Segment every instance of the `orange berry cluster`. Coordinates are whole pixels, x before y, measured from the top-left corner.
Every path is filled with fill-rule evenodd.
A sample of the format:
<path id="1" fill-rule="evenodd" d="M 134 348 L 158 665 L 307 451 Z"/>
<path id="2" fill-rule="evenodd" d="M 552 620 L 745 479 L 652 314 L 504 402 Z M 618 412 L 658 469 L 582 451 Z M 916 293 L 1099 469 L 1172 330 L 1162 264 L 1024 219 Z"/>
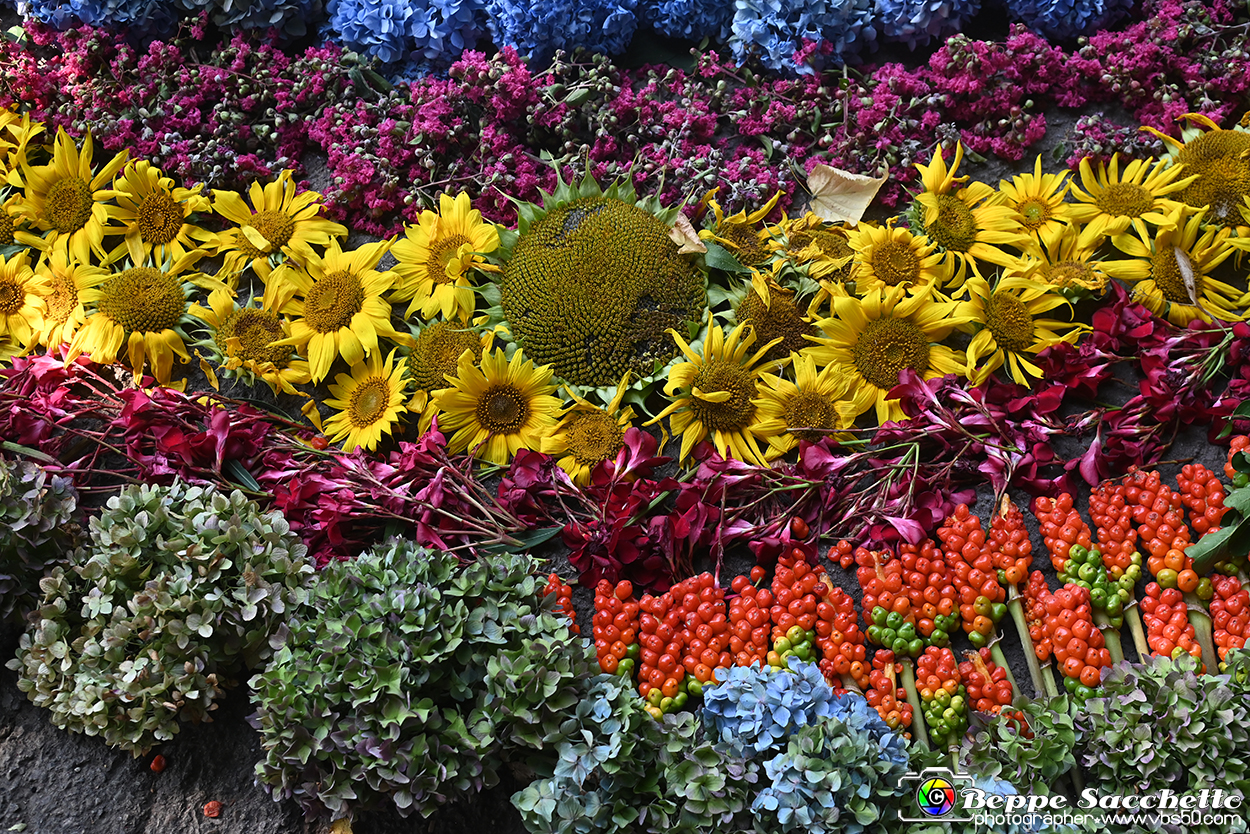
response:
<path id="1" fill-rule="evenodd" d="M 1186 576 L 1186 584 L 1197 585 L 1197 576 L 1192 570 L 1192 560 L 1185 555 L 1185 549 L 1192 543 L 1190 530 L 1185 523 L 1181 494 L 1163 483 L 1157 471 L 1145 472 L 1134 468 L 1129 474 L 1125 493 L 1126 499 L 1133 507 L 1133 518 L 1147 558 L 1147 568 L 1163 588 L 1177 587 L 1180 572 L 1187 571 L 1194 576 Z"/>
<path id="2" fill-rule="evenodd" d="M 911 626 L 903 632 L 907 641 L 928 641 L 935 645 L 947 645 L 951 630 L 958 625 L 957 597 L 948 569 L 940 551 L 932 541 L 927 540 L 920 545 L 903 544 L 897 557 L 861 548 L 856 548 L 857 579 L 864 593 L 861 602 L 865 623 L 872 627 L 883 615 L 898 614 L 897 622 Z M 918 655 L 923 645 L 914 646 L 915 652 L 905 652 L 891 641 L 882 644 L 900 654 Z M 890 630 L 898 633 L 891 618 Z"/>
<path id="3" fill-rule="evenodd" d="M 1250 592 L 1242 587 L 1237 577 L 1216 575 L 1213 579 L 1214 595 L 1210 603 L 1210 609 L 1214 630 L 1214 640 L 1221 664 L 1229 650 L 1244 648 L 1250 623 Z"/>
<path id="4" fill-rule="evenodd" d="M 728 614 L 731 625 L 730 652 L 734 655 L 735 665 L 748 667 L 754 663 L 764 664 L 769 650 L 769 627 L 771 623 L 769 608 L 772 602 L 772 595 L 770 591 L 756 588 L 753 583 L 761 581 L 766 573 L 764 568 L 757 566 L 752 569 L 750 576 L 737 576 L 730 585 L 736 595 L 730 598 Z"/>
<path id="5" fill-rule="evenodd" d="M 1040 571 L 1032 571 L 1024 593 L 1025 615 L 1034 652 L 1039 661 L 1046 662 L 1052 657 L 1052 646 L 1045 624 L 1047 615 L 1045 601 L 1050 592 L 1044 576 Z"/>
<path id="6" fill-rule="evenodd" d="M 874 707 L 881 717 L 891 729 L 910 728 L 913 720 L 913 709 L 907 698 L 906 689 L 898 685 L 898 677 L 902 672 L 902 663 L 896 662 L 894 653 L 887 649 L 878 649 L 874 654 L 871 671 L 868 677 L 868 686 L 863 687 L 868 704 Z M 910 733 L 904 732 L 905 737 L 910 738 Z"/>
<path id="7" fill-rule="evenodd" d="M 1061 571 L 1068 560 L 1070 547 L 1078 544 L 1087 549 L 1092 547 L 1092 532 L 1073 505 L 1073 497 L 1068 493 L 1062 493 L 1055 499 L 1045 496 L 1036 498 L 1034 512 L 1039 521 L 1041 532 L 1053 566 L 1056 571 Z"/>
<path id="8" fill-rule="evenodd" d="M 964 504 L 960 504 L 937 532 L 943 547 L 943 554 L 956 588 L 963 629 L 974 646 L 980 648 L 986 645 L 993 634 L 996 624 L 1006 612 L 1005 606 L 1006 592 L 999 582 L 992 555 L 981 520 Z"/>
<path id="9" fill-rule="evenodd" d="M 1014 696 L 1014 689 L 1007 676 L 1007 671 L 993 662 L 990 648 L 984 647 L 976 651 L 965 652 L 965 661 L 958 666 L 961 679 L 974 709 L 981 712 L 997 714 L 1005 707 L 1010 706 Z"/>
<path id="10" fill-rule="evenodd" d="M 1119 580 L 1132 564 L 1137 545 L 1137 532 L 1132 519 L 1133 510 L 1126 497 L 1126 486 L 1121 482 L 1107 480 L 1101 483 L 1091 492 L 1089 510 L 1096 529 L 1096 540 L 1111 579 Z"/>
<path id="11" fill-rule="evenodd" d="M 916 660 L 916 685 L 924 713 L 924 719 L 932 743 L 939 748 L 945 748 L 959 743 L 967 730 L 968 716 L 967 693 L 960 680 L 960 675 L 954 654 L 950 649 L 931 646 Z"/>
<path id="12" fill-rule="evenodd" d="M 988 546 L 994 568 L 1001 573 L 999 581 L 1006 586 L 1018 586 L 1027 580 L 1032 564 L 1032 543 L 1024 523 L 1023 515 L 1019 507 L 1005 497 L 1001 512 L 994 513 L 988 539 Z"/>
<path id="13" fill-rule="evenodd" d="M 1147 636 L 1147 643 L 1153 654 L 1174 659 L 1185 653 L 1201 661 L 1201 648 L 1196 639 L 1196 632 L 1188 617 L 1187 607 L 1180 590 L 1176 588 L 1162 588 L 1158 582 L 1147 583 L 1144 596 L 1139 604 Z"/>
<path id="14" fill-rule="evenodd" d="M 571 586 L 563 582 L 559 575 L 553 572 L 549 575 L 547 583 L 543 589 L 543 596 L 555 594 L 557 598 L 557 609 L 567 616 L 572 623 L 570 630 L 575 634 L 580 634 L 580 629 L 576 622 L 576 614 L 572 606 L 571 598 L 572 592 Z"/>
<path id="15" fill-rule="evenodd" d="M 660 688 L 665 697 L 670 694 L 665 690 L 678 687 L 688 671 L 700 684 L 710 682 L 715 668 L 728 668 L 734 663 L 729 648 L 732 635 L 723 591 L 716 587 L 712 573 L 704 573 L 678 582 L 669 591 L 657 596 L 646 594 L 640 601 L 640 641 L 639 690 L 645 684 Z"/>
<path id="16" fill-rule="evenodd" d="M 1178 476 L 1178 485 L 1180 489 L 1182 503 L 1188 512 L 1191 527 L 1200 536 L 1220 529 L 1220 523 L 1227 509 L 1224 505 L 1226 492 L 1223 484 L 1215 473 L 1201 464 L 1185 464 Z"/>
<path id="17" fill-rule="evenodd" d="M 639 604 L 632 599 L 632 584 L 627 580 L 623 580 L 614 585 L 605 579 L 597 584 L 594 604 L 595 612 L 592 618 L 592 633 L 601 670 L 609 674 L 616 674 L 634 645 L 639 625 Z M 632 667 L 634 660 L 631 656 L 627 671 Z M 634 649 L 632 654 L 637 655 L 639 650 Z"/>
<path id="18" fill-rule="evenodd" d="M 1232 482 L 1239 474 L 1233 466 L 1233 458 L 1236 453 L 1243 452 L 1250 454 L 1250 436 L 1243 435 L 1239 435 L 1232 438 L 1230 445 L 1228 456 L 1224 469 L 1226 477 Z"/>
<path id="19" fill-rule="evenodd" d="M 1102 668 L 1111 666 L 1111 656 L 1102 634 L 1094 624 L 1088 590 L 1078 585 L 1068 584 L 1053 593 L 1039 590 L 1038 599 L 1044 609 L 1045 614 L 1042 625 L 1046 640 L 1069 692 L 1082 701 L 1091 696 L 1093 688 L 1100 684 Z"/>

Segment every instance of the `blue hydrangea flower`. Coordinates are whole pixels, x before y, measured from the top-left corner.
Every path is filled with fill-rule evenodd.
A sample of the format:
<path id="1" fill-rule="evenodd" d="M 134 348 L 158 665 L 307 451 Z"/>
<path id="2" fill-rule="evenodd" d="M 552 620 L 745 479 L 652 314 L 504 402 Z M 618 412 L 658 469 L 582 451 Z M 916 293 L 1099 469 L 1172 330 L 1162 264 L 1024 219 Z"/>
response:
<path id="1" fill-rule="evenodd" d="M 894 765 L 905 766 L 909 764 L 909 757 L 903 737 L 891 730 L 875 709 L 871 707 L 863 696 L 848 692 L 837 697 L 833 703 L 830 716 L 843 722 L 851 732 L 865 734 L 874 740 L 881 749 L 883 758 Z"/>
<path id="2" fill-rule="evenodd" d="M 853 51 L 858 51 L 864 43 L 875 40 L 876 30 L 871 26 L 865 32 L 865 23 L 871 19 L 871 6 L 860 0 L 735 0 L 735 12 L 731 28 L 730 48 L 736 60 L 742 61 L 752 56 L 774 71 L 810 74 L 820 67 L 795 65 L 794 53 L 802 47 L 804 41 L 827 42 L 833 47 L 832 62 L 839 64 Z"/>
<path id="3" fill-rule="evenodd" d="M 465 49 L 473 46 L 481 34 L 481 0 L 330 0 L 328 28 L 346 47 L 388 63 L 405 61 L 411 64 L 408 73 L 418 76 L 424 62 L 446 64 L 458 58 Z"/>
<path id="4" fill-rule="evenodd" d="M 640 0 L 639 13 L 642 23 L 660 34 L 670 38 L 699 41 L 705 38 L 726 39 L 729 35 L 729 29 L 734 13 L 733 5 L 725 0 Z"/>
<path id="5" fill-rule="evenodd" d="M 748 755 L 763 752 L 784 743 L 795 730 L 832 714 L 834 694 L 816 664 L 791 658 L 789 670 L 771 670 L 767 667 L 735 667 L 724 672 L 725 680 L 703 690 L 704 700 L 703 715 L 705 727 L 719 739 L 744 751 Z"/>
<path id="6" fill-rule="evenodd" d="M 980 0 L 877 0 L 877 19 L 886 42 L 906 43 L 911 50 L 926 44 L 933 38 L 942 38 L 963 30 L 966 23 L 980 10 Z"/>
<path id="7" fill-rule="evenodd" d="M 178 8 L 166 0 L 20 0 L 15 4 L 19 14 L 48 24 L 60 29 L 66 29 L 81 23 L 97 26 L 128 27 L 139 35 L 152 36 L 167 35 L 173 31 L 180 16 Z"/>
<path id="8" fill-rule="evenodd" d="M 637 27 L 638 19 L 636 12 L 638 0 L 485 0 L 490 30 L 498 46 L 510 46 L 536 64 L 547 64 L 556 50 L 571 52 L 579 47 L 595 53 L 620 54 L 628 46 Z"/>
<path id="9" fill-rule="evenodd" d="M 1082 35 L 1091 34 L 1114 23 L 1132 8 L 1134 0 L 1007 0 L 1008 9 L 1013 18 L 1023 21 L 1028 27 L 1051 40 L 1070 40 Z"/>

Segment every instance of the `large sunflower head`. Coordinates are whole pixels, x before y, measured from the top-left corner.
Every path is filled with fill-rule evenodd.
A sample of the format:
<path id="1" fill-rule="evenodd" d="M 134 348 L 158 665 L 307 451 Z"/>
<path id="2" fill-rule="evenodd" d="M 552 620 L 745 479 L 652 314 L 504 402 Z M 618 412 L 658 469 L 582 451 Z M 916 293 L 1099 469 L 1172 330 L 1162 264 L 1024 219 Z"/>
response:
<path id="1" fill-rule="evenodd" d="M 297 194 L 292 170 L 284 170 L 275 181 L 263 186 L 258 181 L 252 184 L 249 192 L 251 207 L 238 192 L 214 190 L 212 204 L 213 211 L 237 226 L 218 234 L 218 253 L 224 255 L 222 270 L 234 285 L 238 274 L 250 264 L 266 280 L 271 269 L 285 256 L 301 265 L 316 257 L 313 246 L 326 247 L 332 240 L 347 236 L 346 228 L 321 216 L 321 194 L 310 190 Z"/>
<path id="2" fill-rule="evenodd" d="M 1190 113 L 1180 117 L 1188 123 L 1181 142 L 1154 129 L 1144 128 L 1168 143 L 1173 160 L 1183 166 L 1183 172 L 1192 179 L 1178 195 L 1178 199 L 1193 208 L 1209 207 L 1205 222 L 1230 228 L 1247 229 L 1239 210 L 1243 201 L 1250 196 L 1250 132 L 1241 129 L 1223 130 L 1208 117 L 1197 113 Z"/>
<path id="3" fill-rule="evenodd" d="M 124 235 L 124 240 L 107 256 L 110 263 L 128 255 L 133 263 L 142 264 L 152 257 L 159 263 L 172 259 L 177 260 L 191 252 L 212 253 L 216 246 L 216 235 L 193 222 L 195 213 L 208 211 L 210 201 L 197 190 L 174 187 L 174 182 L 146 160 L 135 160 L 127 163 L 111 190 L 104 192 L 118 204 L 107 207 L 108 217 L 119 225 L 106 227 L 107 233 Z"/>
<path id="4" fill-rule="evenodd" d="M 501 348 L 492 353 L 483 349 L 479 366 L 470 355 L 462 355 L 459 360 L 457 374 L 448 387 L 434 394 L 440 414 L 439 430 L 453 433 L 448 443 L 450 452 L 467 451 L 496 465 L 504 465 L 521 449 L 537 450 L 550 433 L 562 404 L 553 394 L 555 390 L 550 366 L 535 367 L 518 348 L 510 361 Z"/>
<path id="5" fill-rule="evenodd" d="M 800 351 L 812 344 L 806 337 L 817 335 L 819 331 L 795 304 L 795 291 L 781 286 L 758 270 L 754 270 L 750 287 L 737 305 L 734 312 L 736 321 L 752 326 L 757 341 L 774 343 L 764 356 L 765 362 L 775 365 L 784 364 L 792 352 Z"/>
<path id="6" fill-rule="evenodd" d="M 1007 196 L 984 183 L 976 182 L 960 187 L 969 178 L 955 175 L 963 155 L 962 143 L 957 143 L 953 165 L 948 170 L 939 144 L 930 165 L 916 164 L 922 175 L 923 191 L 917 195 L 910 211 L 911 227 L 923 230 L 927 238 L 942 253 L 944 262 L 950 272 L 952 287 L 961 286 L 969 268 L 976 274 L 980 275 L 980 261 L 1005 266 L 1014 256 L 1001 247 L 1007 246 L 1022 250 L 1032 248 L 1031 239 L 1022 225 L 1016 210 L 1005 204 Z"/>
<path id="7" fill-rule="evenodd" d="M 818 323 L 825 336 L 807 351 L 821 365 L 835 365 L 849 380 L 848 398 L 838 404 L 839 416 L 848 424 L 875 406 L 878 422 L 903 419 L 904 415 L 898 401 L 887 399 L 888 392 L 897 385 L 902 371 L 909 368 L 927 379 L 951 373 L 962 374 L 966 365 L 963 353 L 939 344 L 955 327 L 970 321 L 969 316 L 961 311 L 958 303 L 936 299 L 926 290 L 909 293 L 902 287 L 876 289 L 861 298 L 843 296 L 833 298 L 835 316 Z"/>
<path id="8" fill-rule="evenodd" d="M 451 385 L 447 378 L 457 375 L 460 357 L 467 353 L 474 362 L 478 361 L 484 348 L 484 335 L 469 326 L 456 321 L 438 321 L 425 326 L 416 336 L 407 360 L 408 378 L 416 388 L 408 404 L 408 409 L 420 415 L 419 428 L 424 432 L 428 429 L 437 410 L 432 394 Z"/>
<path id="9" fill-rule="evenodd" d="M 1019 214 L 1021 224 L 1030 235 L 1043 245 L 1047 245 L 1063 233 L 1067 226 L 1068 209 L 1064 199 L 1069 187 L 1067 172 L 1057 174 L 1043 173 L 1041 155 L 1036 158 L 1034 173 L 1017 175 L 1010 181 L 1004 180 L 1000 181 L 1000 190 L 1006 198 L 1006 205 L 1012 208 Z"/>
<path id="10" fill-rule="evenodd" d="M 43 324 L 47 286 L 42 276 L 35 273 L 30 266 L 26 252 L 20 252 L 6 258 L 0 254 L 0 339 L 8 338 L 25 348 L 33 343 Z"/>
<path id="11" fill-rule="evenodd" d="M 585 390 L 610 386 L 627 373 L 646 381 L 676 353 L 665 332 L 699 320 L 706 305 L 705 278 L 682 253 L 670 235 L 672 212 L 647 203 L 639 204 L 631 188 L 618 184 L 603 193 L 589 176 L 580 186 L 564 185 L 539 208 L 524 203 L 520 208 L 519 237 L 508 249 L 500 290 L 502 315 L 512 336 L 535 361 L 550 365 L 561 380 Z"/>
<path id="12" fill-rule="evenodd" d="M 75 261 L 65 249 L 57 248 L 48 257 L 41 259 L 36 268 L 45 285 L 43 320 L 39 329 L 37 341 L 50 351 L 64 343 L 71 341 L 86 317 L 82 296 L 83 291 L 96 288 L 110 277 L 110 273 L 104 269 Z"/>
<path id="13" fill-rule="evenodd" d="M 350 365 L 356 365 L 379 349 L 379 335 L 402 343 L 408 341 L 391 326 L 391 305 L 382 296 L 391 289 L 396 276 L 391 271 L 379 272 L 376 266 L 389 247 L 390 241 L 378 241 L 344 252 L 336 239 L 331 239 L 324 256 L 314 254 L 299 268 L 284 263 L 273 271 L 266 283 L 263 307 L 267 309 L 289 311 L 295 318 L 291 325 L 291 335 L 276 345 L 293 345 L 308 357 L 313 382 L 319 382 L 327 376 L 335 359 L 340 356 Z"/>
<path id="14" fill-rule="evenodd" d="M 753 353 L 749 351 L 756 343 L 756 335 L 741 322 L 727 335 L 709 316 L 708 334 L 699 354 L 675 331 L 671 331 L 672 337 L 687 360 L 674 366 L 670 371 L 664 392 L 672 401 L 648 426 L 669 415 L 672 434 L 682 436 L 680 460 L 684 461 L 699 442 L 709 437 L 721 456 L 759 465 L 767 465 L 766 458 L 759 447 L 753 427 L 756 421 L 759 370 L 756 366 L 776 342 L 765 343 Z"/>
<path id="15" fill-rule="evenodd" d="M 1182 169 L 1165 161 L 1141 160 L 1130 161 L 1121 174 L 1117 153 L 1109 163 L 1100 163 L 1096 175 L 1088 159 L 1082 159 L 1079 169 L 1082 188 L 1073 182 L 1070 191 L 1077 202 L 1069 206 L 1068 213 L 1074 223 L 1085 224 L 1080 237 L 1083 246 L 1096 246 L 1106 238 L 1123 234 L 1131 227 L 1142 236 L 1148 235 L 1147 224 L 1158 226 L 1167 222 L 1180 205 L 1174 198 L 1192 181 L 1192 177 L 1181 178 Z"/>
<path id="16" fill-rule="evenodd" d="M 476 307 L 469 277 L 473 269 L 498 271 L 481 256 L 494 252 L 501 245 L 498 231 L 493 224 L 483 221 L 479 210 L 472 208 L 468 194 L 461 193 L 454 198 L 446 194 L 440 195 L 440 212 L 423 211 L 416 226 L 407 227 L 405 237 L 397 242 L 391 250 L 397 262 L 394 271 L 402 278 L 391 296 L 394 301 L 412 300 L 405 317 L 418 312 L 424 320 L 440 312 L 446 319 L 459 318 L 467 321 Z"/>
<path id="17" fill-rule="evenodd" d="M 744 209 L 732 215 L 726 215 L 715 197 L 718 189 L 714 189 L 704 197 L 704 202 L 712 209 L 715 219 L 714 228 L 699 231 L 699 237 L 704 240 L 710 240 L 720 244 L 730 251 L 744 267 L 762 266 L 773 255 L 768 246 L 770 235 L 758 226 L 776 205 L 783 193 L 779 191 L 763 206 L 749 214 Z"/>
<path id="18" fill-rule="evenodd" d="M 175 355 L 183 362 L 189 361 L 185 343 L 184 325 L 196 321 L 189 311 L 188 296 L 196 285 L 212 291 L 225 285 L 200 273 L 185 273 L 194 258 L 188 257 L 160 268 L 142 266 L 116 270 L 97 286 L 80 291 L 79 297 L 89 314 L 85 323 L 72 338 L 66 360 L 67 364 L 86 352 L 95 363 L 107 364 L 117 361 L 123 351 L 137 381 L 148 364 L 158 383 L 168 385 Z"/>
<path id="19" fill-rule="evenodd" d="M 769 439 L 768 458 L 776 458 L 790 451 L 801 441 L 816 442 L 836 429 L 846 427 L 839 415 L 837 405 L 848 391 L 850 380 L 836 365 L 829 365 L 817 372 L 814 357 L 810 353 L 792 355 L 793 381 L 768 373 L 761 373 L 762 385 L 755 403 L 758 410 L 754 433 Z"/>
<path id="20" fill-rule="evenodd" d="M 974 326 L 978 328 L 967 349 L 967 373 L 973 384 L 981 384 L 995 370 L 1005 364 L 1012 380 L 1024 386 L 1043 374 L 1040 369 L 1026 358 L 1025 354 L 1036 354 L 1048 347 L 1062 342 L 1075 343 L 1082 329 L 1081 325 L 1039 317 L 1045 312 L 1069 303 L 1066 299 L 1045 285 L 1018 277 L 1001 279 L 993 289 L 984 278 L 974 277 L 967 282 L 969 300 L 963 304 L 963 313 L 971 317 Z"/>
<path id="21" fill-rule="evenodd" d="M 1108 278 L 1102 267 L 1102 261 L 1094 257 L 1099 245 L 1082 241 L 1080 227 L 1068 226 L 1062 234 L 1043 245 L 1040 257 L 1026 252 L 1004 269 L 1004 275 L 1028 279 L 1044 285 L 1070 299 L 1092 295 L 1101 295 L 1106 290 Z"/>
<path id="22" fill-rule="evenodd" d="M 855 292 L 861 295 L 872 292 L 881 287 L 939 286 L 949 278 L 950 265 L 930 239 L 915 235 L 906 227 L 896 227 L 892 221 L 883 227 L 861 223 L 850 235 L 850 245 L 855 257 L 851 276 L 855 283 Z"/>
<path id="23" fill-rule="evenodd" d="M 1165 317 L 1174 324 L 1184 326 L 1195 320 L 1210 322 L 1214 319 L 1229 321 L 1242 321 L 1242 293 L 1235 288 L 1212 277 L 1210 273 L 1236 250 L 1229 243 L 1229 229 L 1212 225 L 1203 230 L 1205 208 L 1195 211 L 1182 206 L 1169 223 L 1144 236 L 1120 235 L 1113 240 L 1116 247 L 1129 256 L 1129 260 L 1108 260 L 1102 265 L 1106 273 L 1133 286 L 1133 297 L 1157 315 Z"/>
<path id="24" fill-rule="evenodd" d="M 207 352 L 209 357 L 222 373 L 251 385 L 263 382 L 275 393 L 296 394 L 294 385 L 310 383 L 310 370 L 308 362 L 298 358 L 294 346 L 273 344 L 290 336 L 289 323 L 276 311 L 254 304 L 255 298 L 240 306 L 236 301 L 234 292 L 225 287 L 210 292 L 207 308 L 194 304 L 189 312 L 204 322 L 206 337 L 195 344 Z"/>
<path id="25" fill-rule="evenodd" d="M 395 362 L 395 350 L 384 359 L 380 352 L 351 367 L 349 374 L 340 373 L 329 387 L 330 398 L 324 401 L 336 411 L 325 423 L 325 433 L 331 442 L 343 441 L 343 451 L 351 452 L 362 447 L 366 451 L 374 451 L 384 435 L 390 435 L 394 426 L 404 413 L 405 364 Z"/>
<path id="26" fill-rule="evenodd" d="M 557 458 L 557 463 L 578 486 L 588 485 L 593 470 L 599 463 L 614 459 L 624 444 L 624 435 L 634 414 L 632 407 L 621 408 L 621 401 L 628 387 L 628 378 L 624 377 L 618 385 L 616 394 L 606 407 L 600 408 L 570 391 L 573 402 L 566 408 L 557 425 L 542 442 L 542 452 Z"/>
<path id="27" fill-rule="evenodd" d="M 20 171 L 21 187 L 25 190 L 18 210 L 38 229 L 45 232 L 48 244 L 68 247 L 70 254 L 81 263 L 89 263 L 93 252 L 100 254 L 108 215 L 106 206 L 110 193 L 106 187 L 126 162 L 127 151 L 120 152 L 98 171 L 93 171 L 92 162 L 94 147 L 90 132 L 85 136 L 81 150 L 65 132 L 63 128 L 58 128 L 51 162 L 46 165 L 31 167 L 23 162 Z"/>
<path id="28" fill-rule="evenodd" d="M 780 256 L 814 280 L 826 280 L 841 282 L 848 280 L 852 271 L 853 252 L 849 244 L 849 236 L 853 231 L 837 225 L 830 225 L 813 213 L 809 212 L 801 217 L 785 220 L 773 228 L 767 246 L 773 253 Z"/>

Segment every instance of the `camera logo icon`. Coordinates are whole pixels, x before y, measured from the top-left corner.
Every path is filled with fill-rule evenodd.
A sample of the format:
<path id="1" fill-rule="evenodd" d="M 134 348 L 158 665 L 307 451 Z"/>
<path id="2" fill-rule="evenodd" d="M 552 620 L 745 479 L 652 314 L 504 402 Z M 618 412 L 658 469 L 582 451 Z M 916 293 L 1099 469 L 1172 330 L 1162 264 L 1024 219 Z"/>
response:
<path id="1" fill-rule="evenodd" d="M 911 816 L 900 815 L 901 820 L 918 822 L 947 821 L 965 821 L 969 818 L 960 815 L 960 786 L 972 784 L 971 777 L 966 774 L 956 774 L 948 768 L 928 768 L 918 774 L 910 773 L 901 778 L 900 783 L 911 788 L 915 811 Z"/>

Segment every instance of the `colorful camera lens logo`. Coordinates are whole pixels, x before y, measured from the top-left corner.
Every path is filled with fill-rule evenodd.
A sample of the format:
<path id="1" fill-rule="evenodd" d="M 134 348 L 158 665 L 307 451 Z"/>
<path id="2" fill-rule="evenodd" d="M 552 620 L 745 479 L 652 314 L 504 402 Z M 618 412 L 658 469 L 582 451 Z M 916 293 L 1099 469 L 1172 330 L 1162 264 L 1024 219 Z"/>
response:
<path id="1" fill-rule="evenodd" d="M 951 781 L 942 777 L 933 777 L 920 782 L 916 792 L 916 800 L 918 806 L 924 814 L 930 817 L 944 817 L 954 809 L 956 803 L 957 791 Z"/>

